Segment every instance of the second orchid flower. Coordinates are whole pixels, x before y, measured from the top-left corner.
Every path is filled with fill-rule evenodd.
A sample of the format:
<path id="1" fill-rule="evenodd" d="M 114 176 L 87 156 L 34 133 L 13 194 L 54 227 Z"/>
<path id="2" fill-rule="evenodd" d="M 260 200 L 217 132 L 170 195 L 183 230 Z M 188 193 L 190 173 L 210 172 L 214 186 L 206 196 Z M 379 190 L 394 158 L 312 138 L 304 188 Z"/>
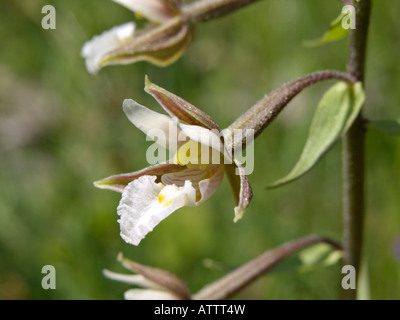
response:
<path id="1" fill-rule="evenodd" d="M 146 18 L 151 22 L 148 26 L 141 30 L 136 30 L 136 24 L 133 22 L 128 22 L 121 25 L 117 26 L 94 37 L 90 41 L 86 42 L 82 48 L 81 54 L 85 61 L 87 69 L 90 73 L 96 73 L 104 66 L 115 64 L 126 64 L 144 60 L 159 66 L 166 66 L 173 62 L 181 56 L 190 42 L 192 37 L 192 29 L 191 24 L 184 18 L 176 1 L 168 0 L 113 0 L 139 15 Z"/>

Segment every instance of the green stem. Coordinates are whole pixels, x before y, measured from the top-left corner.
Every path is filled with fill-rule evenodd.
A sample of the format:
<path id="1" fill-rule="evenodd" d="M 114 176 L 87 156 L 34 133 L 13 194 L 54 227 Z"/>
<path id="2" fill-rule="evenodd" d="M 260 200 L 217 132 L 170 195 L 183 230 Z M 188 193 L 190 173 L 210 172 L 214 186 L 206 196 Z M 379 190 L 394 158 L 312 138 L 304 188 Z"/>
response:
<path id="1" fill-rule="evenodd" d="M 349 130 L 343 140 L 343 246 L 344 254 L 343 261 L 344 265 L 350 265 L 354 266 L 357 275 L 359 275 L 363 240 L 364 206 L 365 196 L 364 184 L 365 176 L 364 164 L 365 160 L 365 129 L 363 116 L 360 115 Z M 353 3 L 356 10 L 356 29 L 350 31 L 350 49 L 347 70 L 349 74 L 353 76 L 359 81 L 364 82 L 367 38 L 371 6 L 371 0 L 362 0 Z M 349 289 L 342 292 L 342 298 L 349 300 L 354 300 L 357 296 L 357 291 Z"/>

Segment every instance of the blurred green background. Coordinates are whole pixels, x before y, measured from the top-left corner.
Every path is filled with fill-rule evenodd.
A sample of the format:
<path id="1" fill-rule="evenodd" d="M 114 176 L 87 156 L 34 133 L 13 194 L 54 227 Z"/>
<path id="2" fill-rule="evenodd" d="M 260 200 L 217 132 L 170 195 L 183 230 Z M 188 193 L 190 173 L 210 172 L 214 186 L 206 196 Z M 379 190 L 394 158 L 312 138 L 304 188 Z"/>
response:
<path id="1" fill-rule="evenodd" d="M 137 247 L 128 245 L 120 238 L 116 210 L 121 194 L 94 188 L 92 182 L 112 174 L 138 170 L 146 166 L 145 152 L 150 143 L 126 118 L 121 107 L 123 99 L 131 98 L 157 111 L 162 111 L 154 100 L 143 92 L 145 73 L 155 83 L 175 93 L 211 114 L 222 127 L 226 127 L 238 116 L 262 97 L 285 82 L 320 69 L 345 69 L 348 48 L 346 40 L 313 49 L 301 47 L 302 40 L 319 37 L 341 10 L 341 2 L 332 0 L 263 0 L 223 18 L 197 26 L 194 43 L 182 58 L 167 68 L 158 68 L 144 62 L 132 65 L 105 67 L 96 77 L 87 73 L 80 55 L 81 46 L 94 35 L 134 18 L 131 12 L 108 0 L 2 1 L 0 29 L 2 44 L 0 61 L 0 299 L 120 299 L 130 286 L 103 278 L 102 269 L 125 272 L 116 259 L 118 252 L 141 263 L 169 270 L 183 278 L 194 292 L 226 272 L 204 266 L 204 259 L 211 259 L 232 266 L 237 266 L 280 244 L 315 232 L 341 240 L 341 147 L 340 143 L 306 176 L 292 184 L 272 191 L 265 190 L 265 186 L 287 173 L 292 168 L 303 147 L 313 112 L 323 93 L 334 82 L 326 82 L 313 86 L 294 99 L 282 114 L 255 142 L 255 171 L 249 178 L 255 196 L 242 221 L 232 223 L 234 202 L 227 179 L 209 201 L 197 208 L 182 208 L 164 221 Z M 400 139 L 371 130 L 367 137 L 367 205 L 364 256 L 368 262 L 372 299 L 400 299 L 400 258 L 395 256 L 395 242 L 400 233 Z M 368 55 L 366 115 L 375 119 L 400 118 L 399 18 L 400 2 L 396 0 L 374 2 Z M 339 265 L 305 273 L 289 272 L 266 275 L 235 297 L 241 299 L 337 299 L 341 277 Z M 41 7 L 47 4 L 55 5 L 57 15 L 56 30 L 43 30 Z M 57 272 L 56 290 L 42 290 L 43 265 L 54 265 Z"/>

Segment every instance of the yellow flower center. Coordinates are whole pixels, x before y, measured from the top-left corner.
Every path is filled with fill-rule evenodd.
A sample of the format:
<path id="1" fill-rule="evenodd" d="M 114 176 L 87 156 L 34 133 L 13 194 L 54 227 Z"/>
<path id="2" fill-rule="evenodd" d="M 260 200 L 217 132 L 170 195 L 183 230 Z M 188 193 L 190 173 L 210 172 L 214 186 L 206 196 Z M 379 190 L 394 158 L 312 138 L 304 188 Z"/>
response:
<path id="1" fill-rule="evenodd" d="M 182 166 L 186 166 L 191 169 L 193 168 L 198 169 L 205 170 L 211 162 L 210 161 L 212 153 L 212 149 L 206 147 L 208 149 L 208 152 L 204 152 L 202 157 L 202 149 L 206 146 L 202 146 L 200 143 L 190 140 L 181 145 L 177 151 L 175 155 L 173 160 L 175 164 L 178 164 Z"/>
<path id="2" fill-rule="evenodd" d="M 144 19 L 144 16 L 141 14 L 137 12 L 134 12 L 134 16 L 138 19 Z"/>
<path id="3" fill-rule="evenodd" d="M 163 190 L 162 189 L 158 197 L 159 204 L 163 205 L 163 207 L 167 207 L 173 202 L 174 198 L 172 197 L 168 197 L 167 194 L 163 194 Z"/>

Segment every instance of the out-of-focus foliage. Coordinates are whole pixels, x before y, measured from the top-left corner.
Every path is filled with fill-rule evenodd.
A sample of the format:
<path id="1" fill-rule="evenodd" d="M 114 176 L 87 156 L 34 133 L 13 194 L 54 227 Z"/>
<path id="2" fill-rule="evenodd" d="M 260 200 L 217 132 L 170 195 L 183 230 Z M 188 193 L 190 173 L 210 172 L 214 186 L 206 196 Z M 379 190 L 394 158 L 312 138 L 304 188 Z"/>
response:
<path id="1" fill-rule="evenodd" d="M 397 120 L 374 120 L 369 122 L 368 123 L 369 127 L 373 128 L 380 131 L 384 133 L 393 134 L 400 134 L 400 120 L 396 121 Z"/>
<path id="2" fill-rule="evenodd" d="M 339 1 L 321 1 L 263 0 L 218 20 L 197 27 L 194 43 L 180 60 L 167 68 L 158 68 L 143 62 L 126 66 L 105 67 L 96 77 L 87 72 L 80 54 L 82 44 L 101 31 L 134 18 L 131 12 L 107 0 L 34 1 L 16 0 L 3 2 L 0 14 L 2 47 L 0 60 L 0 299 L 120 299 L 129 286 L 111 281 L 102 276 L 103 267 L 118 272 L 124 271 L 116 260 L 118 252 L 141 263 L 168 270 L 185 279 L 193 292 L 224 274 L 225 270 L 208 268 L 202 263 L 207 258 L 231 266 L 239 265 L 280 244 L 311 233 L 317 233 L 341 239 L 341 164 L 340 143 L 308 174 L 294 183 L 274 190 L 265 190 L 265 186 L 287 173 L 304 146 L 312 116 L 323 93 L 333 83 L 322 83 L 308 89 L 295 99 L 278 118 L 255 142 L 255 171 L 249 177 L 254 193 L 254 198 L 244 218 L 236 224 L 232 223 L 234 202 L 227 180 L 209 201 L 199 207 L 180 209 L 163 222 L 137 247 L 125 244 L 119 235 L 116 210 L 121 195 L 92 187 L 92 181 L 116 173 L 134 171 L 146 166 L 145 151 L 150 144 L 122 113 L 122 99 L 131 98 L 157 111 L 161 110 L 155 101 L 144 93 L 144 75 L 211 114 L 223 128 L 264 95 L 288 81 L 319 69 L 345 69 L 347 57 L 347 40 L 312 49 L 301 47 L 302 40 L 318 37 L 333 16 L 341 12 Z M 371 130 L 367 137 L 367 207 L 364 254 L 369 266 L 371 297 L 377 299 L 400 299 L 400 264 L 396 239 L 400 232 L 400 139 Z M 397 0 L 374 2 L 368 57 L 366 115 L 374 119 L 398 119 L 400 111 L 400 69 L 398 63 L 400 21 L 397 16 L 400 6 Z M 338 265 L 305 273 L 289 272 L 275 273 L 261 278 L 237 297 L 248 299 L 336 299 L 342 275 Z M 41 29 L 42 5 L 53 4 L 57 13 L 56 31 Z M 43 265 L 54 265 L 57 272 L 57 290 L 43 290 L 41 286 Z"/>
<path id="3" fill-rule="evenodd" d="M 316 39 L 303 41 L 303 45 L 307 47 L 316 47 L 340 40 L 346 37 L 349 33 L 350 28 L 343 28 L 342 23 L 343 19 L 348 16 L 347 15 L 346 13 L 341 13 L 340 15 L 331 22 L 330 27 L 321 37 Z"/>

